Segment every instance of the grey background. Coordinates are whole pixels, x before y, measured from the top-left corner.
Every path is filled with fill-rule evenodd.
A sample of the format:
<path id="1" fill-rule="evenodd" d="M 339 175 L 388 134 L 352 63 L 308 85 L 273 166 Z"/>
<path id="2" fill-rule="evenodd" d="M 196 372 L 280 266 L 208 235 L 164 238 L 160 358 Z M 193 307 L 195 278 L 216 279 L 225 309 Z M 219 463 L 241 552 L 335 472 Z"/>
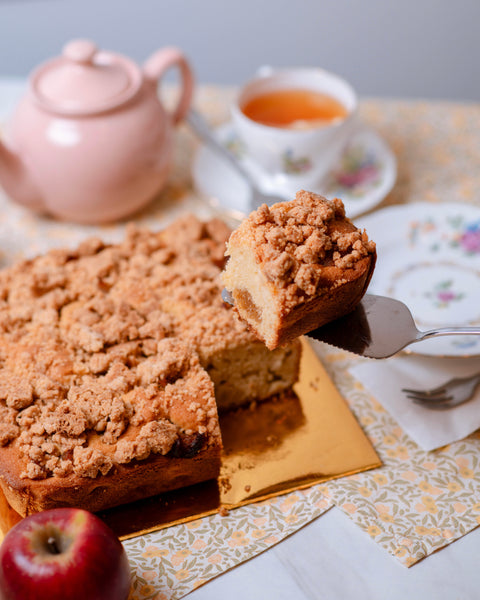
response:
<path id="1" fill-rule="evenodd" d="M 179 45 L 190 58 L 198 81 L 205 83 L 238 84 L 247 79 L 263 64 L 278 66 L 315 65 L 337 72 L 350 80 L 360 95 L 405 98 L 427 98 L 480 101 L 480 0 L 128 0 L 0 0 L 0 76 L 25 76 L 40 62 L 59 53 L 65 42 L 76 37 L 89 37 L 102 47 L 124 53 L 142 63 L 156 48 L 168 45 Z"/>

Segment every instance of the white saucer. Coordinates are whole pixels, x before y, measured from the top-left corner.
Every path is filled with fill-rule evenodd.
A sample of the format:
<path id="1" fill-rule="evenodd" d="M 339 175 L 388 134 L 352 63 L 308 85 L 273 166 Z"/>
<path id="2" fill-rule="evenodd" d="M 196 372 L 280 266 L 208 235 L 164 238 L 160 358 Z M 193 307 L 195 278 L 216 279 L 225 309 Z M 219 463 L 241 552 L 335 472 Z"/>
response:
<path id="1" fill-rule="evenodd" d="M 480 326 L 480 208 L 464 204 L 442 204 L 416 203 L 382 209 L 356 221 L 356 225 L 366 230 L 370 238 L 376 242 L 378 259 L 369 289 L 371 293 L 393 297 L 403 301 L 410 308 L 419 329 L 424 330 L 452 326 Z M 480 354 L 480 336 L 445 336 L 423 341 L 410 346 L 407 351 L 413 353 L 434 356 L 475 356 Z"/>
<path id="2" fill-rule="evenodd" d="M 273 179 L 248 157 L 231 124 L 227 123 L 218 128 L 215 132 L 219 140 L 235 154 L 242 164 L 252 175 L 262 191 L 276 193 L 288 200 L 292 199 L 300 189 L 306 189 L 323 195 L 329 198 L 338 197 L 344 201 L 347 215 L 352 218 L 372 208 L 382 201 L 394 185 L 396 178 L 396 161 L 394 155 L 384 141 L 372 130 L 361 125 L 353 135 L 338 164 L 323 181 L 314 185 L 315 189 L 309 184 L 305 185 L 305 179 L 301 174 L 284 176 Z M 214 205 L 228 212 L 242 216 L 249 212 L 249 190 L 247 185 L 231 166 L 203 145 L 197 153 L 193 162 L 193 177 L 196 189 Z"/>

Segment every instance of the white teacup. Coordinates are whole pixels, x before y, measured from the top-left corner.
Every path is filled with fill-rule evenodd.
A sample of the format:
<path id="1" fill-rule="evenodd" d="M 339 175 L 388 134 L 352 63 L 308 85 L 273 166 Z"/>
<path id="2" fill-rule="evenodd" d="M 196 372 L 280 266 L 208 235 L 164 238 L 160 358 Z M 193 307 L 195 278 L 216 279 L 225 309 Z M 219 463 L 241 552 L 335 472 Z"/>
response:
<path id="1" fill-rule="evenodd" d="M 241 88 L 231 108 L 233 125 L 251 160 L 262 168 L 269 177 L 280 182 L 284 179 L 298 181 L 298 186 L 312 187 L 328 173 L 339 159 L 346 144 L 354 131 L 357 109 L 357 95 L 351 85 L 339 76 L 318 68 L 291 68 L 281 69 L 263 68 L 258 75 Z M 274 115 L 267 124 L 261 120 L 265 115 L 254 114 L 255 103 L 258 110 L 274 106 L 281 109 L 282 101 L 289 111 L 298 104 L 300 118 L 296 116 L 286 124 L 280 123 L 279 118 L 287 119 L 287 115 Z M 320 109 L 318 115 L 310 114 L 308 119 L 301 116 L 302 97 Z M 338 111 L 333 106 L 335 117 L 323 118 L 321 105 L 323 100 L 317 95 L 323 96 L 329 105 L 337 105 Z"/>

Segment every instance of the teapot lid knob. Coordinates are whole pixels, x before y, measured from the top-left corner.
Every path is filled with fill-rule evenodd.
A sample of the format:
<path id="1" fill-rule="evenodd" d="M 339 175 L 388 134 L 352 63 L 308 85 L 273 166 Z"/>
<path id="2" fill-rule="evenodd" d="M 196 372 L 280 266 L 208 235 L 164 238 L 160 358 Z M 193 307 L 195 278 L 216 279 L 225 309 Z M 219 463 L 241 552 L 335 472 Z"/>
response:
<path id="1" fill-rule="evenodd" d="M 65 45 L 61 56 L 53 59 L 39 66 L 31 75 L 30 86 L 35 101 L 44 109 L 59 114 L 77 116 L 94 114 L 116 108 L 127 102 L 139 91 L 143 80 L 142 72 L 134 62 L 120 54 L 99 50 L 94 42 L 87 39 L 75 39 Z"/>
<path id="2" fill-rule="evenodd" d="M 73 40 L 66 44 L 63 50 L 63 56 L 74 62 L 82 64 L 87 64 L 92 63 L 94 57 L 98 49 L 95 43 L 86 39 L 79 39 L 77 40 Z"/>

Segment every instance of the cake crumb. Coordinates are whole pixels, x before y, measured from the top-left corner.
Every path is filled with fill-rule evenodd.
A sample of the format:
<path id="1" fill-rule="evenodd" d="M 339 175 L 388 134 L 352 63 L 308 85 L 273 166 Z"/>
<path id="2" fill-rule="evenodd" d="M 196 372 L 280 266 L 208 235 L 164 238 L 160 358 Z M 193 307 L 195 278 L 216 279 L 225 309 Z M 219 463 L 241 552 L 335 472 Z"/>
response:
<path id="1" fill-rule="evenodd" d="M 32 479 L 67 476 L 72 473 L 80 477 L 92 478 L 109 473 L 118 465 L 144 459 L 152 454 L 197 453 L 206 444 L 219 442 L 220 437 L 213 385 L 201 364 L 197 346 L 206 344 L 219 345 L 234 321 L 233 312 L 225 307 L 220 299 L 219 276 L 225 261 L 224 247 L 231 230 L 217 218 L 205 223 L 188 214 L 158 233 L 129 224 L 124 241 L 115 245 L 106 244 L 97 238 L 89 238 L 73 250 L 53 250 L 42 256 L 23 261 L 0 272 L 0 447 L 14 446 L 24 461 L 21 478 Z M 195 340 L 185 335 L 185 323 L 191 317 L 192 332 L 195 312 L 209 307 L 220 313 L 223 323 L 218 332 L 201 331 Z M 238 321 L 234 326 L 240 338 L 254 339 Z"/>
<path id="2" fill-rule="evenodd" d="M 244 219 L 229 238 L 226 254 L 229 258 L 222 277 L 225 288 L 230 293 L 239 318 L 246 322 L 268 349 L 273 350 L 286 345 L 300 336 L 350 312 L 362 299 L 371 278 L 376 260 L 376 247 L 365 232 L 358 229 L 345 215 L 345 207 L 339 198 L 328 199 L 318 194 L 300 190 L 293 200 L 276 203 L 270 206 L 263 205 Z"/>
<path id="3" fill-rule="evenodd" d="M 306 298 L 314 296 L 323 285 L 322 269 L 330 265 L 339 269 L 352 268 L 357 261 L 375 252 L 375 243 L 369 240 L 365 231 L 335 230 L 334 225 L 340 220 L 345 220 L 345 209 L 342 201 L 338 197 L 331 200 L 314 193 L 301 190 L 292 201 L 275 204 L 271 206 L 262 205 L 243 222 L 241 228 L 233 232 L 229 243 L 235 244 L 235 240 L 239 235 L 246 236 L 255 252 L 255 257 L 267 279 L 273 284 L 284 291 L 287 305 L 293 305 Z"/>

